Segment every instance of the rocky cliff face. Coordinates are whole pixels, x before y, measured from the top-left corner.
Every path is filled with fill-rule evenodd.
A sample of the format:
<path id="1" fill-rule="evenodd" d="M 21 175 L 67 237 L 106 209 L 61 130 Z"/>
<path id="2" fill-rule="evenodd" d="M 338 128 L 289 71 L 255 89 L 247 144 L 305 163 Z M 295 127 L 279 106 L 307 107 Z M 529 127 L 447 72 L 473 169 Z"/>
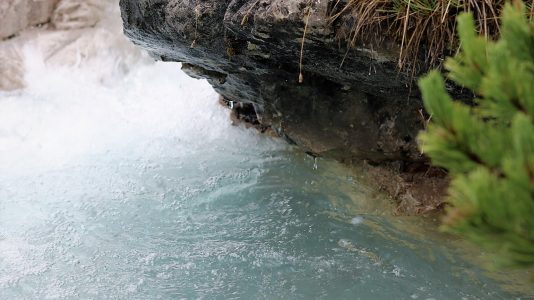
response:
<path id="1" fill-rule="evenodd" d="M 330 24 L 328 17 L 334 1 L 318 0 L 198 0 L 194 1 L 160 0 L 120 0 L 125 33 L 133 42 L 147 49 L 158 59 L 184 62 L 183 69 L 192 76 L 207 79 L 227 101 L 253 107 L 260 123 L 271 127 L 284 137 L 312 153 L 332 156 L 339 159 L 365 159 L 373 162 L 396 161 L 418 162 L 422 160 L 414 139 L 424 123 L 420 112 L 421 100 L 410 91 L 408 78 L 396 70 L 397 45 L 368 43 L 349 51 L 334 38 L 345 28 L 337 24 Z M 299 62 L 302 56 L 302 72 Z"/>
<path id="2" fill-rule="evenodd" d="M 38 57 L 42 56 L 43 64 L 58 66 L 79 66 L 92 64 L 92 60 L 105 48 L 111 54 L 120 53 L 121 61 L 98 66 L 94 74 L 106 74 L 110 76 L 116 69 L 127 68 L 129 64 L 145 56 L 141 51 L 132 51 L 133 45 L 123 36 L 121 23 L 117 5 L 111 5 L 116 0 L 0 0 L 0 91 L 21 89 L 25 86 L 25 79 L 26 69 L 35 64 L 36 59 L 26 60 L 26 56 L 35 57 L 34 53 L 39 53 Z M 42 26 L 31 26 L 37 23 Z"/>
<path id="3" fill-rule="evenodd" d="M 2 0 L 0 4 L 0 40 L 11 36 L 30 26 L 41 24 L 48 22 L 50 19 L 54 10 L 55 6 L 59 0 Z"/>

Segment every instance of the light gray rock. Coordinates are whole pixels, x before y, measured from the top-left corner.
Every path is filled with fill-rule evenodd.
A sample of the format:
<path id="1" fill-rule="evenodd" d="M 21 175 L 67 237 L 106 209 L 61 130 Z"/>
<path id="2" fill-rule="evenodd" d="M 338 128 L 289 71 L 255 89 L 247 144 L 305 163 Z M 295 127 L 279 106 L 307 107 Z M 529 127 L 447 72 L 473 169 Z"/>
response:
<path id="1" fill-rule="evenodd" d="M 21 89 L 26 85 L 25 78 L 28 74 L 34 77 L 39 75 L 32 74 L 32 70 L 40 72 L 41 65 L 49 67 L 89 68 L 95 70 L 91 73 L 102 81 L 127 71 L 130 65 L 144 59 L 148 59 L 143 51 L 129 42 L 122 33 L 122 27 L 117 4 L 110 0 L 63 0 L 57 7 L 55 14 L 61 14 L 56 24 L 22 30 L 17 36 L 0 42 L 0 91 Z M 103 56 L 108 60 L 102 60 Z"/>
<path id="2" fill-rule="evenodd" d="M 8 41 L 6 42 L 0 42 L 0 91 L 7 90 L 13 90 L 21 88 L 24 86 L 24 73 L 23 56 L 22 51 L 20 47 L 20 43 L 13 41 Z"/>
<path id="3" fill-rule="evenodd" d="M 2 0 L 0 3 L 0 40 L 7 38 L 31 26 L 45 23 L 49 21 L 51 17 L 58 0 Z"/>
<path id="4" fill-rule="evenodd" d="M 103 5 L 105 1 L 101 0 L 61 0 L 54 11 L 52 18 L 52 22 L 57 29 L 65 30 L 76 29 L 94 26 L 102 17 L 103 9 Z"/>

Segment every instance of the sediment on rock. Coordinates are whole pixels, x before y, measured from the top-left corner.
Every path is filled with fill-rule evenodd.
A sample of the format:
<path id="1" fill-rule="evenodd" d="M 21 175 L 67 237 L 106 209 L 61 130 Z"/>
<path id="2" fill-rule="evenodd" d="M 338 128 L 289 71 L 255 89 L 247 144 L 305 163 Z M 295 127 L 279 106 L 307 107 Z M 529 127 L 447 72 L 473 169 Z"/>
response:
<path id="1" fill-rule="evenodd" d="M 406 165 L 399 163 L 394 163 L 379 165 L 372 165 L 366 162 L 358 164 L 358 168 L 367 174 L 366 178 L 367 184 L 389 195 L 396 204 L 396 209 L 394 213 L 398 215 L 413 215 L 433 213 L 441 211 L 445 206 L 444 198 L 449 184 L 449 180 L 447 172 L 442 169 L 433 167 L 426 164 L 410 164 Z"/>

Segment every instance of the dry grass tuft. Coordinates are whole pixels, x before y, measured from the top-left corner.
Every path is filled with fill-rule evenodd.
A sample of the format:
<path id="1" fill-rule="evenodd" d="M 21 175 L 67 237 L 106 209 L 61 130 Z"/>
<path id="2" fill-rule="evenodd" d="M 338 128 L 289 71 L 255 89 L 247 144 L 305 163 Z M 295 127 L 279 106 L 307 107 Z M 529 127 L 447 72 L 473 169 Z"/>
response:
<path id="1" fill-rule="evenodd" d="M 338 31 L 338 39 L 347 41 L 349 48 L 354 48 L 359 41 L 373 39 L 380 42 L 384 37 L 392 38 L 401 45 L 401 49 L 398 61 L 399 69 L 408 69 L 415 73 L 419 68 L 416 63 L 422 59 L 426 67 L 439 66 L 444 55 L 455 53 L 458 46 L 455 31 L 456 17 L 460 12 L 467 11 L 472 12 L 476 20 L 479 33 L 489 38 L 497 37 L 500 29 L 498 16 L 506 1 L 502 0 L 337 0 L 331 10 L 330 22 L 342 29 Z M 527 0 L 526 4 L 529 9 L 530 18 L 532 21 L 534 14 L 534 0 Z"/>

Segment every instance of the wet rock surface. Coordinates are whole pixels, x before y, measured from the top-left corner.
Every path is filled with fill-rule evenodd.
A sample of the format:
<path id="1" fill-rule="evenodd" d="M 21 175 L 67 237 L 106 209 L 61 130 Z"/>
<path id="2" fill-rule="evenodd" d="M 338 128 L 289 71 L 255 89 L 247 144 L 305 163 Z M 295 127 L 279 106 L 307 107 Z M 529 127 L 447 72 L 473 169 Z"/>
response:
<path id="1" fill-rule="evenodd" d="M 349 51 L 334 38 L 340 29 L 327 21 L 333 1 L 276 0 L 188 1 L 162 0 L 120 0 L 125 33 L 133 42 L 147 49 L 158 59 L 184 62 L 184 70 L 193 77 L 206 78 L 228 102 L 252 104 L 260 124 L 272 127 L 280 135 L 312 153 L 343 159 L 365 159 L 373 162 L 400 161 L 414 162 L 424 160 L 417 149 L 415 139 L 424 122 L 420 112 L 422 105 L 414 87 L 410 88 L 409 77 L 398 72 L 396 65 L 398 50 L 395 45 L 370 43 Z M 299 62 L 302 53 L 302 82 L 299 83 Z M 303 53 L 300 48 L 304 35 Z"/>

